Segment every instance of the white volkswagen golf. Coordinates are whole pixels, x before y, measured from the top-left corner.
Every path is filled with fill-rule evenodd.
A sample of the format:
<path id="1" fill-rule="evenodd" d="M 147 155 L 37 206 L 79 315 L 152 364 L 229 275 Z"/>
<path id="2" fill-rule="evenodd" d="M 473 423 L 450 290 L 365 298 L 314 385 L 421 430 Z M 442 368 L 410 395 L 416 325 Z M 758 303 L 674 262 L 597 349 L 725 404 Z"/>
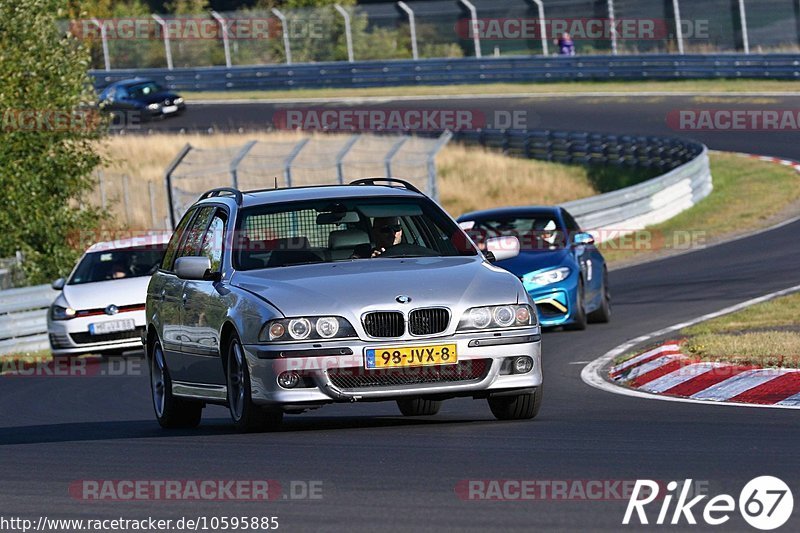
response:
<path id="1" fill-rule="evenodd" d="M 139 350 L 142 346 L 141 335 L 145 325 L 145 301 L 150 277 L 160 263 L 169 234 L 134 238 L 94 244 L 85 252 L 68 278 L 60 278 L 52 283 L 53 288 L 61 291 L 52 304 L 48 314 L 48 332 L 53 357 L 73 356 L 88 353 L 118 354 L 128 350 Z"/>

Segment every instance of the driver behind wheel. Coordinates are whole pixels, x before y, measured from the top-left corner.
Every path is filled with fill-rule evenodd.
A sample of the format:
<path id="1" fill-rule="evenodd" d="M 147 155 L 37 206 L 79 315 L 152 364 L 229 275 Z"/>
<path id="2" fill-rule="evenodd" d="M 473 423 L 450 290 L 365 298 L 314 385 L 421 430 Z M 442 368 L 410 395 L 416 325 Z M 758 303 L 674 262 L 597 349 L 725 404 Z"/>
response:
<path id="1" fill-rule="evenodd" d="M 402 226 L 399 217 L 379 217 L 374 219 L 371 233 L 373 241 L 376 245 L 375 249 L 371 252 L 371 257 L 376 257 L 382 254 L 388 249 L 401 243 L 403 238 Z"/>

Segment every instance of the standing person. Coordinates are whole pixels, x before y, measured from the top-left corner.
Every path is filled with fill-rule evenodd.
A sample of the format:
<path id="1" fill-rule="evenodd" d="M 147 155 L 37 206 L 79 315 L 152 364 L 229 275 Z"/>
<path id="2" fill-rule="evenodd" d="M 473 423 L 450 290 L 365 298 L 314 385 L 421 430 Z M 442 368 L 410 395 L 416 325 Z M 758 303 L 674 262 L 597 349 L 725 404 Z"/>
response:
<path id="1" fill-rule="evenodd" d="M 557 41 L 557 45 L 559 50 L 559 55 L 574 56 L 575 54 L 575 47 L 574 42 L 569 33 L 565 32 Z"/>

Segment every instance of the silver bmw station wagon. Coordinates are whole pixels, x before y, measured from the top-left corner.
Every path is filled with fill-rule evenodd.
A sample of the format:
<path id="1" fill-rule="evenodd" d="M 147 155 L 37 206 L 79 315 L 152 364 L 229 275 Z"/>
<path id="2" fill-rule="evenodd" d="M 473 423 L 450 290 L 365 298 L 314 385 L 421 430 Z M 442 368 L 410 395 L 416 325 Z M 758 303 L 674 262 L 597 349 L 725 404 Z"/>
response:
<path id="1" fill-rule="evenodd" d="M 156 418 L 163 427 L 195 427 L 206 404 L 227 405 L 236 428 L 246 432 L 278 427 L 285 413 L 298 413 L 332 402 L 396 401 L 403 416 L 436 415 L 443 400 L 456 397 L 486 399 L 493 414 L 500 419 L 529 419 L 535 417 L 542 401 L 541 338 L 534 305 L 518 278 L 491 263 L 517 255 L 520 243 L 512 236 L 488 240 L 482 252 L 438 205 L 407 182 L 394 179 L 365 179 L 339 186 L 322 186 L 243 192 L 225 187 L 208 191 L 184 214 L 171 238 L 159 269 L 152 277 L 147 292 L 145 341 Z"/>

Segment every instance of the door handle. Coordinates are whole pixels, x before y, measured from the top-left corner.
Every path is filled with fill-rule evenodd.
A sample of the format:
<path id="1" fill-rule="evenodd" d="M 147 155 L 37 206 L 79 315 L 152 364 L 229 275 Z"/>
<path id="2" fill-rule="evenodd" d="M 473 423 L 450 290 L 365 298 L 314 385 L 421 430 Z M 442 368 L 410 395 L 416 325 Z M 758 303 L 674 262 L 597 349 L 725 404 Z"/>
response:
<path id="1" fill-rule="evenodd" d="M 158 297 L 159 300 L 163 302 L 165 300 L 165 296 L 166 292 L 165 289 L 162 289 Z"/>
<path id="2" fill-rule="evenodd" d="M 187 300 L 187 295 L 185 292 L 182 296 L 182 300 L 183 304 L 186 304 Z"/>

